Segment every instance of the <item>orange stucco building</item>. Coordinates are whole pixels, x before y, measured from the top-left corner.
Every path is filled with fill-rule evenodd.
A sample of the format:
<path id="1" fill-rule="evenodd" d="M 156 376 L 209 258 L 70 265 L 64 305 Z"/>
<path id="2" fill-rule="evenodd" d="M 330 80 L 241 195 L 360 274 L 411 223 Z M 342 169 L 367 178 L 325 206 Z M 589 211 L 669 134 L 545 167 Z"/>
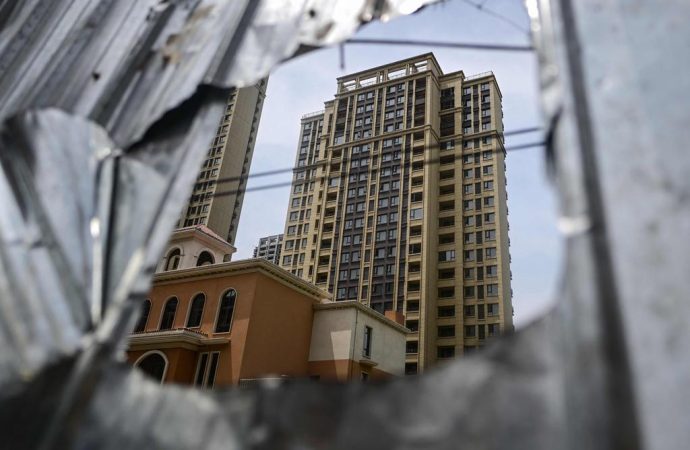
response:
<path id="1" fill-rule="evenodd" d="M 175 258 L 174 262 L 163 260 L 155 277 L 152 290 L 143 307 L 143 313 L 129 342 L 128 361 L 164 382 L 198 385 L 203 387 L 236 385 L 267 377 L 307 377 L 339 381 L 354 379 L 378 379 L 403 374 L 406 330 L 400 323 L 403 318 L 387 318 L 355 302 L 332 302 L 326 292 L 263 259 L 253 259 L 234 262 L 222 262 L 234 249 L 203 226 L 179 230 L 173 237 L 166 259 Z"/>

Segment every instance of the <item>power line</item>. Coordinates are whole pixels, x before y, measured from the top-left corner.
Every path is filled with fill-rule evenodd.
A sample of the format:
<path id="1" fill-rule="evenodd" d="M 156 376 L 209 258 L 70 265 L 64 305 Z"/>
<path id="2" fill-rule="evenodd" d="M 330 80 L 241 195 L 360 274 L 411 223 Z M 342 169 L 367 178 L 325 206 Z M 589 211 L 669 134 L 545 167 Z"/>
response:
<path id="1" fill-rule="evenodd" d="M 488 0 L 481 3 L 476 3 L 470 0 L 462 0 L 467 4 L 472 6 L 477 9 L 477 10 L 492 16 L 500 20 L 501 20 L 524 33 L 529 34 L 529 30 L 525 29 L 521 25 L 509 18 L 493 10 L 484 7 Z"/>
<path id="2" fill-rule="evenodd" d="M 396 39 L 365 38 L 354 38 L 346 40 L 344 44 L 385 45 L 418 46 L 462 49 L 479 50 L 512 51 L 531 52 L 535 49 L 531 45 L 496 44 L 476 43 L 451 42 L 445 41 L 404 40 Z M 341 66 L 342 64 L 342 52 L 341 54 Z"/>
<path id="3" fill-rule="evenodd" d="M 264 185 L 242 189 L 237 189 L 218 192 L 212 195 L 212 198 L 249 192 L 274 189 L 293 185 L 293 180 L 283 182 Z M 535 142 L 506 147 L 505 151 L 514 151 L 542 147 L 546 144 L 543 141 Z M 327 162 L 322 162 L 299 168 L 305 170 L 315 169 L 328 164 Z M 427 165 L 440 163 L 443 157 L 429 160 L 423 161 L 422 165 Z M 327 175 L 321 175 L 304 181 L 325 181 Z M 459 154 L 454 157 L 453 162 L 458 161 L 467 155 Z M 412 165 L 412 162 L 407 161 L 403 165 L 404 168 Z M 272 172 L 284 173 L 285 169 L 280 169 Z M 293 169 L 289 169 L 291 172 Z"/>
<path id="4" fill-rule="evenodd" d="M 316 168 L 326 164 L 326 162 L 322 162 L 320 163 L 316 163 L 302 168 L 288 167 L 259 172 L 251 173 L 246 177 L 240 176 L 236 176 L 218 179 L 216 183 L 232 182 L 244 179 L 265 177 L 268 176 L 279 175 L 285 173 L 290 173 L 297 169 L 304 170 Z M 503 133 L 503 136 L 511 136 L 541 131 L 542 127 L 531 127 L 508 131 Z"/>

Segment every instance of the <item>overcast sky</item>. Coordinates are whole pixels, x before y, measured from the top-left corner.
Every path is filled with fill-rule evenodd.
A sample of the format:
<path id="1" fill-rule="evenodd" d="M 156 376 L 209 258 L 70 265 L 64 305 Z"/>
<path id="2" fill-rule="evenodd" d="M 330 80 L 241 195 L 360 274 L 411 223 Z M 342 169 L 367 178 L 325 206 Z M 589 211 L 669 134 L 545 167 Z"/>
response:
<path id="1" fill-rule="evenodd" d="M 503 95 L 504 126 L 506 131 L 541 125 L 537 93 L 536 58 L 532 53 L 518 52 L 476 51 L 438 48 L 347 45 L 344 71 L 340 69 L 338 50 L 332 48 L 315 51 L 284 64 L 271 73 L 250 173 L 293 166 L 297 147 L 300 119 L 303 114 L 323 109 L 323 102 L 333 98 L 336 91 L 336 77 L 427 52 L 433 51 L 445 73 L 461 70 L 467 75 L 493 70 Z M 514 298 L 515 324 L 520 328 L 539 315 L 553 302 L 563 244 L 556 230 L 556 209 L 552 187 L 547 183 L 543 161 L 543 149 L 535 148 L 507 153 L 508 199 Z M 486 43 L 529 44 L 527 35 L 528 21 L 520 0 L 484 0 L 485 7 L 504 15 L 517 23 L 517 27 L 474 8 L 462 0 L 452 0 L 443 4 L 431 6 L 412 16 L 399 18 L 385 24 L 374 23 L 360 30 L 356 37 L 368 37 Z M 283 232 L 290 191 L 289 186 L 275 189 L 246 192 L 236 242 L 238 250 L 233 260 L 249 258 L 260 237 Z M 250 178 L 248 188 L 291 180 L 291 173 L 278 176 Z M 506 147 L 541 140 L 540 134 L 506 137 Z"/>

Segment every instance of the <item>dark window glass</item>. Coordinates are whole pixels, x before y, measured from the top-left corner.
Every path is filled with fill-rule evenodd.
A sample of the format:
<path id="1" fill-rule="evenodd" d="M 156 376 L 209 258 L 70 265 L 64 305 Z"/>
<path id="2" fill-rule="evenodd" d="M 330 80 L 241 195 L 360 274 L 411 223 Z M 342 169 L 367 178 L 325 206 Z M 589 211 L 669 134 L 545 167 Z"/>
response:
<path id="1" fill-rule="evenodd" d="M 162 330 L 167 330 L 172 328 L 178 304 L 178 298 L 171 298 L 165 304 L 159 329 Z"/>
<path id="2" fill-rule="evenodd" d="M 203 384 L 206 372 L 208 357 L 208 353 L 203 353 L 198 357 L 200 358 L 198 368 L 195 384 L 197 386 L 202 386 Z"/>
<path id="3" fill-rule="evenodd" d="M 213 387 L 215 380 L 219 357 L 219 353 L 217 351 L 211 355 L 211 360 L 209 369 L 209 373 L 206 385 L 209 388 Z"/>
<path id="4" fill-rule="evenodd" d="M 142 305 L 142 309 L 140 317 L 134 330 L 134 332 L 144 332 L 148 319 L 150 313 L 151 303 L 149 300 L 145 300 Z"/>
<path id="5" fill-rule="evenodd" d="M 166 362 L 163 356 L 158 353 L 152 353 L 139 362 L 138 366 L 144 373 L 158 381 L 162 381 L 164 374 L 166 366 Z"/>
<path id="6" fill-rule="evenodd" d="M 363 355 L 370 358 L 371 354 L 372 332 L 372 328 L 368 326 L 365 326 L 364 334 L 363 351 Z"/>
<path id="7" fill-rule="evenodd" d="M 230 289 L 224 294 L 222 298 L 217 322 L 215 332 L 217 333 L 230 331 L 231 323 L 237 294 L 234 289 Z"/>
<path id="8" fill-rule="evenodd" d="M 192 303 L 187 323 L 187 328 L 194 328 L 200 326 L 205 302 L 205 298 L 204 294 L 199 294 L 192 299 Z"/>
<path id="9" fill-rule="evenodd" d="M 204 252 L 201 252 L 197 260 L 197 262 L 196 266 L 198 267 L 200 266 L 214 264 L 214 259 L 212 255 L 208 252 L 206 251 L 202 251 Z"/>

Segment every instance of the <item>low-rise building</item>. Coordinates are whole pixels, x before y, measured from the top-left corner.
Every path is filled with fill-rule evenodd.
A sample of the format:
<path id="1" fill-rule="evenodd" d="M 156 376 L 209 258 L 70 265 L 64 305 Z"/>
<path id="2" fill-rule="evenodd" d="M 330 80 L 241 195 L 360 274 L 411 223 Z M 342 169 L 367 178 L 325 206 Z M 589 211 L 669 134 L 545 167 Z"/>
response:
<path id="1" fill-rule="evenodd" d="M 179 230 L 174 234 L 165 260 L 160 263 L 161 270 L 155 275 L 152 291 L 142 307 L 143 312 L 130 339 L 127 355 L 129 362 L 160 381 L 205 387 L 241 385 L 264 377 L 307 377 L 336 381 L 380 379 L 403 374 L 404 368 L 406 328 L 402 327 L 403 317 L 384 316 L 356 302 L 332 302 L 327 292 L 263 259 L 197 264 L 202 252 L 208 252 L 216 262 L 231 249 L 220 245 L 215 249 L 212 232 L 200 227 Z M 169 258 L 179 258 L 178 264 L 172 264 Z"/>

